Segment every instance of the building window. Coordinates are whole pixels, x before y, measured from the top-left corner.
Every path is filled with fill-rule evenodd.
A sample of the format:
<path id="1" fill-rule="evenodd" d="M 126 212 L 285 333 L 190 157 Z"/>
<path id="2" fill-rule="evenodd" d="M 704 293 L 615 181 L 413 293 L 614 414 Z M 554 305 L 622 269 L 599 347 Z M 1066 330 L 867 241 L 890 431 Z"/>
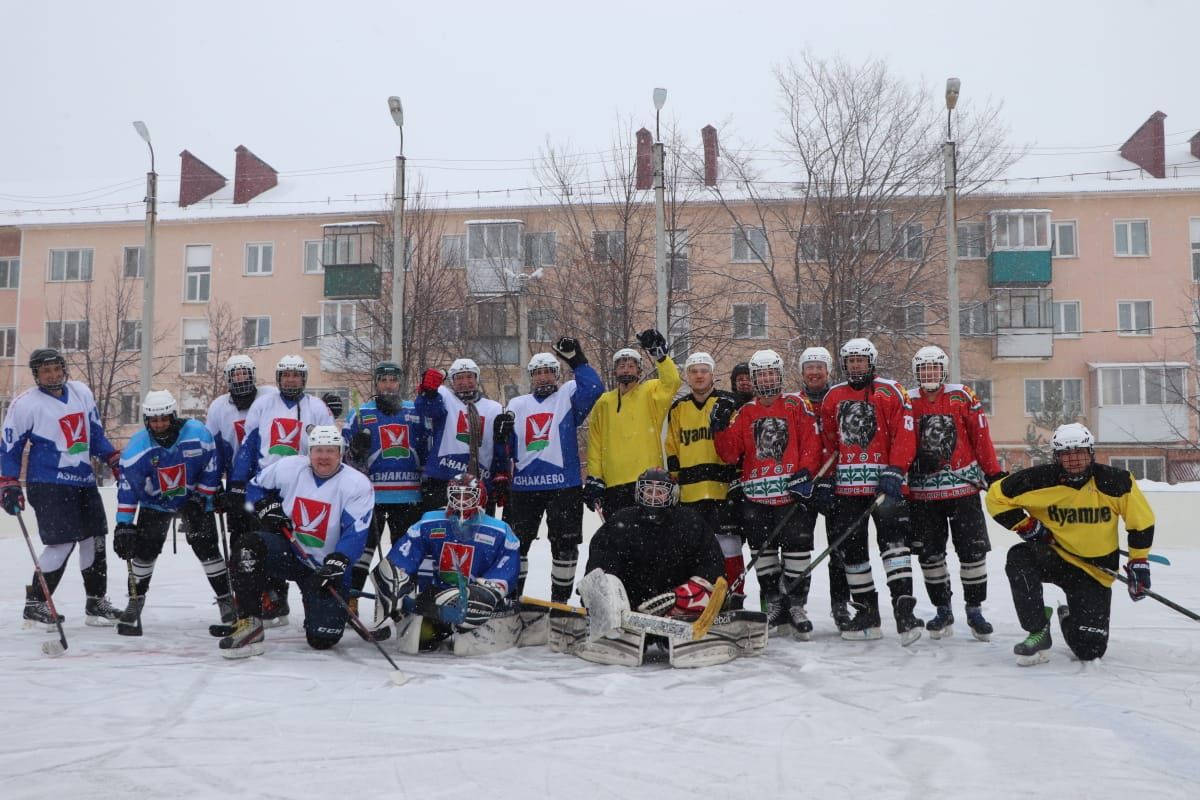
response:
<path id="1" fill-rule="evenodd" d="M 926 331 L 925 320 L 925 306 L 921 303 L 909 303 L 893 306 L 888 312 L 887 317 L 889 325 L 896 333 L 907 335 L 924 335 Z"/>
<path id="2" fill-rule="evenodd" d="M 1061 338 L 1079 338 L 1081 330 L 1080 321 L 1080 301 L 1063 301 L 1053 303 L 1053 312 L 1054 332 L 1055 336 Z"/>
<path id="3" fill-rule="evenodd" d="M 353 335 L 355 330 L 356 306 L 355 302 L 326 302 L 322 304 L 322 319 L 321 336 L 326 337 L 338 334 Z"/>
<path id="4" fill-rule="evenodd" d="M 265 347 L 271 345 L 270 322 L 270 317 L 242 317 L 242 346 L 246 348 Z"/>
<path id="5" fill-rule="evenodd" d="M 466 312 L 461 309 L 453 309 L 439 313 L 435 325 L 440 341 L 450 344 L 461 342 L 464 337 Z"/>
<path id="6" fill-rule="evenodd" d="M 54 282 L 77 281 L 92 281 L 93 269 L 93 249 L 87 248 L 54 250 L 50 250 L 50 264 L 49 281 Z"/>
<path id="7" fill-rule="evenodd" d="M 687 291 L 690 287 L 689 246 L 688 230 L 669 230 L 667 244 L 667 266 L 671 291 Z"/>
<path id="8" fill-rule="evenodd" d="M 301 344 L 303 348 L 315 348 L 319 346 L 320 342 L 320 329 L 321 317 L 314 315 L 305 315 L 301 317 Z"/>
<path id="9" fill-rule="evenodd" d="M 208 321 L 204 319 L 196 320 L 182 320 L 183 350 L 181 369 L 182 374 L 202 374 L 208 372 L 209 330 Z"/>
<path id="10" fill-rule="evenodd" d="M 1072 418 L 1078 416 L 1082 410 L 1082 379 L 1026 379 L 1024 383 L 1025 399 L 1025 415 L 1030 416 L 1048 411 L 1057 411 L 1060 416 Z"/>
<path id="11" fill-rule="evenodd" d="M 1000 291 L 996 292 L 992 301 L 995 308 L 997 328 L 1050 328 L 1052 324 L 1052 297 L 1050 291 L 1030 288 Z"/>
<path id="12" fill-rule="evenodd" d="M 138 351 L 142 348 L 141 320 L 122 320 L 120 324 L 120 342 L 119 349 L 123 351 Z"/>
<path id="13" fill-rule="evenodd" d="M 525 265 L 532 267 L 551 266 L 555 265 L 556 249 L 556 232 L 544 232 L 526 233 L 525 238 Z"/>
<path id="14" fill-rule="evenodd" d="M 245 261 L 244 274 L 249 276 L 270 275 L 273 270 L 273 243 L 247 243 L 245 247 Z"/>
<path id="15" fill-rule="evenodd" d="M 981 336 L 990 335 L 992 331 L 992 308 L 990 302 L 981 302 L 962 306 L 960 310 L 960 334 L 964 336 Z"/>
<path id="16" fill-rule="evenodd" d="M 1076 229 L 1076 221 L 1054 221 L 1052 225 L 1052 256 L 1056 258 L 1073 258 L 1078 256 Z"/>
<path id="17" fill-rule="evenodd" d="M 488 302 L 477 305 L 477 335 L 481 337 L 501 337 L 506 335 L 507 329 L 507 304 L 503 302 Z"/>
<path id="18" fill-rule="evenodd" d="M 465 235 L 461 234 L 443 235 L 440 241 L 440 254 L 442 266 L 448 268 L 462 268 L 465 263 Z"/>
<path id="19" fill-rule="evenodd" d="M 188 245 L 185 250 L 185 302 L 209 302 L 211 291 L 212 253 L 212 245 Z"/>
<path id="20" fill-rule="evenodd" d="M 89 343 L 89 323 L 85 320 L 75 320 L 71 321 L 46 322 L 46 346 L 61 351 L 78 351 L 87 350 Z"/>
<path id="21" fill-rule="evenodd" d="M 1101 404 L 1105 406 L 1128 405 L 1175 405 L 1185 402 L 1184 391 L 1186 377 L 1184 369 L 1180 367 L 1150 366 L 1125 366 L 1121 367 L 1105 367 L 1100 369 Z"/>
<path id="22" fill-rule="evenodd" d="M 1165 481 L 1164 472 L 1164 459 L 1151 457 L 1114 457 L 1110 459 L 1110 466 L 1129 471 L 1135 480 L 1148 480 L 1160 482 Z"/>
<path id="23" fill-rule="evenodd" d="M 322 253 L 321 262 L 323 266 L 336 265 L 347 265 L 361 263 L 361 241 L 363 234 L 344 234 L 330 233 L 325 236 L 322 242 Z"/>
<path id="24" fill-rule="evenodd" d="M 0 358 L 10 359 L 15 357 L 17 332 L 15 327 L 4 327 L 0 329 Z"/>
<path id="25" fill-rule="evenodd" d="M 145 272 L 145 257 L 144 248 L 140 246 L 128 246 L 123 248 L 123 277 L 127 279 L 137 279 L 144 278 Z"/>
<path id="26" fill-rule="evenodd" d="M 1192 273 L 1194 281 L 1200 282 L 1200 218 L 1190 218 L 1189 223 Z"/>
<path id="27" fill-rule="evenodd" d="M 736 263 L 766 263 L 769 252 L 766 232 L 763 228 L 751 227 L 740 227 L 732 230 L 732 261 Z"/>
<path id="28" fill-rule="evenodd" d="M 767 305 L 763 303 L 756 303 L 752 304 L 733 304 L 732 313 L 733 338 L 738 339 L 762 339 L 767 337 Z"/>
<path id="29" fill-rule="evenodd" d="M 1114 222 L 1115 255 L 1119 257 L 1144 257 L 1149 255 L 1149 222 L 1145 220 L 1119 220 Z"/>
<path id="30" fill-rule="evenodd" d="M 1128 335 L 1149 336 L 1152 331 L 1152 305 L 1150 300 L 1140 300 L 1138 301 L 1118 301 L 1118 331 L 1120 335 Z"/>
<path id="31" fill-rule="evenodd" d="M 0 259 L 0 289 L 16 289 L 19 285 L 19 268 L 20 264 L 19 259 L 13 258 L 7 258 L 5 259 Z"/>
<path id="32" fill-rule="evenodd" d="M 556 314 L 552 309 L 535 309 L 529 311 L 528 322 L 528 333 L 530 341 L 549 342 L 554 339 L 553 330 Z"/>
<path id="33" fill-rule="evenodd" d="M 900 258 L 908 260 L 919 260 L 923 257 L 924 249 L 923 227 L 920 222 L 905 224 L 901 230 L 901 241 Z"/>
<path id="34" fill-rule="evenodd" d="M 969 386 L 974 391 L 982 406 L 985 413 L 990 416 L 993 412 L 992 390 L 993 386 L 993 381 L 981 379 L 970 381 Z"/>
<path id="35" fill-rule="evenodd" d="M 985 248 L 986 226 L 983 222 L 969 222 L 965 223 L 959 222 L 957 226 L 957 245 L 958 259 L 973 259 L 984 258 L 986 254 Z"/>
<path id="36" fill-rule="evenodd" d="M 474 223 L 467 226 L 468 258 L 472 260 L 521 259 L 523 244 L 521 237 L 521 224 L 516 222 L 497 222 L 495 223 Z"/>
<path id="37" fill-rule="evenodd" d="M 624 231 L 593 231 L 593 261 L 598 264 L 615 263 L 623 263 L 625 256 L 625 236 Z"/>
<path id="38" fill-rule="evenodd" d="M 823 306 L 819 303 L 799 303 L 796 307 L 799 329 L 811 332 L 821 330 L 823 319 Z"/>
<path id="39" fill-rule="evenodd" d="M 992 214 L 992 241 L 994 250 L 1019 250 L 1028 249 L 1045 250 L 1050 248 L 1049 233 L 1049 213 L 1040 211 L 1005 211 Z"/>
<path id="40" fill-rule="evenodd" d="M 668 338 L 671 343 L 671 357 L 678 363 L 683 363 L 691 351 L 691 312 L 690 305 L 686 303 L 674 303 L 669 310 L 669 327 Z"/>
<path id="41" fill-rule="evenodd" d="M 141 413 L 139 398 L 136 394 L 121 394 L 119 397 L 119 424 L 123 426 L 139 424 L 141 421 Z"/>
<path id="42" fill-rule="evenodd" d="M 324 271 L 322 262 L 323 240 L 306 240 L 303 245 L 303 274 L 320 274 Z"/>
<path id="43" fill-rule="evenodd" d="M 797 236 L 797 243 L 800 260 L 805 261 L 824 261 L 827 256 L 826 232 L 824 226 L 801 226 Z"/>

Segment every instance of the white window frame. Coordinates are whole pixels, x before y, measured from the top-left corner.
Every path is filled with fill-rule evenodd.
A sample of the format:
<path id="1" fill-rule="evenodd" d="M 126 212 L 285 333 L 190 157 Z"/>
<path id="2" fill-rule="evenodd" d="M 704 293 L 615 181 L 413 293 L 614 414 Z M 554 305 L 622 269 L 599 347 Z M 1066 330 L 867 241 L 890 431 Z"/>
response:
<path id="1" fill-rule="evenodd" d="M 527 267 L 541 267 L 554 266 L 556 258 L 557 242 L 557 236 L 555 231 L 536 231 L 525 233 L 524 262 Z"/>
<path id="2" fill-rule="evenodd" d="M 903 260 L 918 261 L 924 257 L 925 244 L 923 223 L 918 221 L 903 224 L 900 230 L 901 240 L 899 254 L 899 258 Z"/>
<path id="3" fill-rule="evenodd" d="M 47 263 L 47 282 L 57 283 L 62 282 L 86 282 L 92 280 L 94 269 L 94 248 L 55 248 L 50 250 Z M 71 269 L 71 255 L 76 255 L 76 277 L 70 277 Z M 61 277 L 55 277 L 55 273 L 61 260 Z"/>
<path id="4" fill-rule="evenodd" d="M 342 334 L 352 338 L 355 334 L 357 305 L 355 301 L 325 301 L 321 304 L 321 322 L 320 335 L 324 337 Z M 349 320 L 347 325 L 345 317 L 347 310 L 349 314 Z M 333 317 L 333 325 L 329 325 L 331 313 Z"/>
<path id="5" fill-rule="evenodd" d="M 16 257 L 10 258 L 0 258 L 0 274 L 0 290 L 7 289 L 18 289 L 20 280 L 20 259 Z"/>
<path id="6" fill-rule="evenodd" d="M 17 330 L 15 326 L 5 326 L 0 328 L 0 359 L 11 359 L 15 358 L 17 335 Z"/>
<path id="7" fill-rule="evenodd" d="M 731 316 L 732 338 L 737 339 L 767 339 L 768 317 L 769 311 L 766 303 L 734 303 L 731 309 Z M 755 320 L 756 312 L 761 308 L 761 321 Z M 739 312 L 743 315 L 743 319 L 739 322 Z M 760 332 L 756 333 L 758 328 L 762 328 Z"/>
<path id="8" fill-rule="evenodd" d="M 1079 255 L 1078 227 L 1077 220 L 1052 220 L 1051 227 L 1052 257 L 1060 259 L 1065 258 L 1077 259 Z M 1071 239 L 1073 250 L 1069 252 L 1063 252 L 1060 246 L 1062 239 L 1059 233 L 1060 228 L 1069 228 L 1071 232 Z"/>
<path id="9" fill-rule="evenodd" d="M 960 336 L 991 336 L 993 332 L 993 306 L 990 300 L 963 304 L 960 308 Z"/>
<path id="10" fill-rule="evenodd" d="M 1082 320 L 1081 301 L 1076 300 L 1052 301 L 1052 317 L 1054 333 L 1054 338 L 1069 339 L 1076 339 L 1081 338 Z M 1074 330 L 1067 330 L 1064 317 L 1064 312 L 1069 305 L 1074 307 L 1076 325 Z"/>
<path id="11" fill-rule="evenodd" d="M 1189 231 L 1190 247 L 1193 281 L 1200 282 L 1200 217 L 1189 218 Z"/>
<path id="12" fill-rule="evenodd" d="M 142 324 L 140 319 L 124 319 L 120 321 L 119 334 L 119 350 L 127 352 L 139 351 L 142 346 Z"/>
<path id="13" fill-rule="evenodd" d="M 145 274 L 145 252 L 144 247 L 140 245 L 123 247 L 122 264 L 122 278 L 130 280 L 137 279 L 143 279 Z M 136 258 L 133 273 L 130 272 L 131 255 Z"/>
<path id="14" fill-rule="evenodd" d="M 1033 383 L 1039 383 L 1039 402 L 1044 403 L 1046 382 L 1058 382 L 1063 384 L 1064 400 L 1067 400 L 1065 389 L 1068 382 L 1079 386 L 1079 406 L 1075 411 L 1076 415 L 1084 413 L 1084 381 L 1079 378 L 1068 378 L 1048 377 L 1046 378 L 1026 378 L 1023 382 L 1023 389 L 1022 400 L 1025 417 L 1033 417 L 1035 412 L 1030 410 L 1028 403 L 1028 384 Z"/>
<path id="15" fill-rule="evenodd" d="M 302 315 L 300 328 L 301 334 L 301 345 L 302 349 L 315 349 L 320 347 L 321 338 L 322 314 L 314 315 Z M 314 329 L 311 334 L 307 333 L 305 327 L 311 324 Z"/>
<path id="16" fill-rule="evenodd" d="M 213 270 L 212 259 L 214 249 L 212 245 L 204 244 L 185 244 L 184 275 L 184 303 L 208 303 L 212 293 L 212 274 Z M 199 256 L 205 249 L 208 254 L 207 264 L 191 263 L 193 254 Z"/>
<path id="17" fill-rule="evenodd" d="M 79 352 L 85 350 L 90 342 L 89 320 L 56 320 L 45 322 L 46 346 L 65 352 Z M 58 331 L 58 341 L 57 346 L 52 340 L 53 338 L 51 334 L 52 326 L 56 326 Z M 81 337 L 84 341 L 83 346 L 79 346 Z M 68 345 L 68 337 L 72 342 Z"/>
<path id="18" fill-rule="evenodd" d="M 210 347 L 211 329 L 208 324 L 208 320 L 204 318 L 186 318 L 181 320 L 180 334 L 182 347 L 181 351 L 180 374 L 185 375 L 201 375 L 207 373 L 209 368 L 208 364 Z M 203 323 L 207 332 L 204 339 L 195 338 L 190 340 L 186 338 L 188 323 Z"/>
<path id="19" fill-rule="evenodd" d="M 736 263 L 765 263 L 769 253 L 769 245 L 767 233 L 764 228 L 748 226 L 734 227 L 731 232 L 731 262 Z"/>
<path id="20" fill-rule="evenodd" d="M 1048 211 L 1035 209 L 1011 209 L 992 212 L 990 222 L 993 251 L 1005 252 L 1012 251 L 1050 251 L 1050 215 Z M 1016 229 L 1008 222 L 1009 218 L 1017 218 Z M 1027 240 L 1032 231 L 1032 242 Z M 1012 242 L 1013 232 L 1017 241 Z M 1004 220 L 1005 224 L 1001 227 L 1000 220 Z"/>
<path id="21" fill-rule="evenodd" d="M 895 326 L 894 332 L 905 335 L 925 335 L 927 329 L 926 314 L 927 309 L 924 303 L 918 302 L 909 302 L 892 305 L 889 309 L 889 322 L 900 322 L 900 326 Z M 919 311 L 919 317 L 915 314 Z"/>
<path id="22" fill-rule="evenodd" d="M 248 277 L 265 277 L 273 274 L 274 254 L 274 243 L 266 241 L 260 242 L 246 242 L 244 250 L 244 267 L 243 274 Z"/>
<path id="23" fill-rule="evenodd" d="M 527 328 L 530 341 L 549 342 L 553 340 L 554 325 L 557 320 L 557 315 L 554 309 L 530 309 L 528 313 Z"/>
<path id="24" fill-rule="evenodd" d="M 1134 406 L 1147 406 L 1157 408 L 1164 406 L 1185 404 L 1189 400 L 1186 396 L 1188 377 L 1185 367 L 1160 364 L 1143 364 L 1131 363 L 1098 367 L 1098 374 L 1097 386 L 1099 393 L 1096 403 L 1099 407 Z M 1134 371 L 1138 372 L 1136 402 L 1128 402 L 1125 397 L 1127 389 L 1123 376 L 1118 376 L 1118 383 L 1112 387 L 1120 397 L 1110 401 L 1110 390 L 1105 379 L 1106 374 Z M 1180 373 L 1180 379 L 1177 384 L 1180 394 L 1173 398 L 1169 398 L 1169 391 L 1172 385 L 1168 383 L 1167 374 L 1168 370 Z M 1149 395 L 1151 386 L 1156 383 L 1163 402 L 1150 402 Z M 1147 376 L 1150 371 L 1158 373 L 1158 380 L 1154 382 L 1148 381 Z"/>
<path id="25" fill-rule="evenodd" d="M 259 349 L 271 346 L 271 317 L 267 315 L 241 316 L 242 328 L 242 347 L 246 349 Z M 254 325 L 254 342 L 249 341 L 247 335 L 250 324 Z"/>
<path id="26" fill-rule="evenodd" d="M 324 269 L 322 259 L 324 242 L 321 238 L 317 240 L 304 240 L 302 250 L 302 274 L 324 274 Z"/>
<path id="27" fill-rule="evenodd" d="M 481 222 L 467 225 L 467 258 L 473 261 L 524 260 L 524 242 L 521 223 L 512 221 Z"/>
<path id="28" fill-rule="evenodd" d="M 1117 325 L 1118 335 L 1124 337 L 1150 337 L 1154 331 L 1154 305 L 1152 300 L 1146 299 L 1133 300 L 1117 300 Z M 1137 325 L 1136 313 L 1137 307 L 1144 304 L 1146 308 L 1146 324 L 1142 326 Z M 1130 326 L 1123 325 L 1121 318 L 1124 307 L 1128 307 L 1130 317 Z"/>
<path id="29" fill-rule="evenodd" d="M 1110 457 L 1109 465 L 1121 469 L 1129 470 L 1136 480 L 1150 480 L 1161 482 L 1166 482 L 1166 470 L 1165 459 L 1161 457 L 1141 456 L 1125 456 L 1123 457 Z M 1150 477 L 1148 467 L 1152 464 L 1158 464 L 1158 477 Z M 1140 462 L 1141 477 L 1139 478 L 1137 472 L 1129 466 L 1135 462 Z"/>
<path id="30" fill-rule="evenodd" d="M 993 401 L 994 381 L 991 379 L 979 379 L 965 381 L 963 382 L 973 390 L 983 406 L 984 411 L 988 416 L 992 416 L 994 399 Z M 983 385 L 987 387 L 986 390 L 982 390 Z"/>
<path id="31" fill-rule="evenodd" d="M 1113 252 L 1115 257 L 1122 258 L 1146 258 L 1151 256 L 1151 240 L 1150 223 L 1148 219 L 1116 219 L 1113 223 L 1114 238 L 1113 243 Z M 1145 252 L 1132 252 L 1133 241 L 1132 226 L 1138 224 L 1145 225 Z M 1121 252 L 1120 241 L 1122 229 L 1124 231 L 1126 248 L 1127 252 Z"/>
<path id="32" fill-rule="evenodd" d="M 441 236 L 439 247 L 439 258 L 441 266 L 448 269 L 464 269 L 466 264 L 466 234 L 446 234 Z"/>
<path id="33" fill-rule="evenodd" d="M 970 222 L 958 222 L 956 228 L 958 260 L 965 260 L 982 259 L 987 257 L 986 239 L 987 235 L 987 223 L 980 221 L 972 221 Z"/>

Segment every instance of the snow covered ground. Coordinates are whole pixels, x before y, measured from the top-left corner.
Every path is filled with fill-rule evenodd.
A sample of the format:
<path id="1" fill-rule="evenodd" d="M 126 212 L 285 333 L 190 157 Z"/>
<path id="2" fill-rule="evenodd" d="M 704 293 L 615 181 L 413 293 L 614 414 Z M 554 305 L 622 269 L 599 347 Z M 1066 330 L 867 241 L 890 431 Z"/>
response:
<path id="1" fill-rule="evenodd" d="M 223 660 L 206 628 L 217 617 L 201 568 L 185 543 L 159 560 L 139 640 L 82 625 L 83 594 L 74 555 L 57 596 L 71 646 L 64 658 L 49 659 L 39 649 L 47 634 L 20 629 L 23 586 L 31 567 L 22 538 L 6 523 L 0 533 L 0 798 L 241 797 L 537 798 L 852 797 L 1119 797 L 1192 798 L 1200 796 L 1200 626 L 1150 599 L 1134 606 L 1121 591 L 1114 596 L 1113 635 L 1107 657 L 1087 666 L 1072 660 L 1056 628 L 1050 664 L 1017 668 L 1010 650 L 1020 634 L 1003 574 L 1003 555 L 1012 534 L 995 534 L 988 615 L 998 629 L 990 644 L 972 640 L 960 619 L 954 638 L 901 649 L 885 611 L 885 639 L 871 644 L 839 640 L 828 619 L 826 568 L 819 567 L 809 609 L 818 627 L 812 642 L 772 639 L 763 657 L 691 672 L 652 662 L 636 670 L 600 667 L 537 647 L 472 660 L 439 655 L 394 656 L 411 680 L 400 688 L 387 683 L 388 663 L 351 632 L 335 650 L 320 653 L 308 649 L 298 624 L 268 631 L 266 655 L 239 663 Z M 1172 566 L 1153 566 L 1154 590 L 1192 609 L 1200 609 L 1200 549 L 1168 539 Z M 530 593 L 548 594 L 549 551 L 543 540 L 535 548 Z M 110 595 L 123 603 L 124 568 L 110 556 Z M 932 614 L 921 590 L 918 613 Z"/>

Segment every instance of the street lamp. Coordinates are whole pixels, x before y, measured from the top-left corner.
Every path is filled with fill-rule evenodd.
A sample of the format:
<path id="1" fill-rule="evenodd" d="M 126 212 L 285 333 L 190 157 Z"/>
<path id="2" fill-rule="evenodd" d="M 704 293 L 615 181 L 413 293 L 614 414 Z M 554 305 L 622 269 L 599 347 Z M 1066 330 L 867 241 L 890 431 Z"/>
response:
<path id="1" fill-rule="evenodd" d="M 144 256 L 143 298 L 141 334 L 140 389 L 143 398 L 150 392 L 153 372 L 154 315 L 155 236 L 157 196 L 157 179 L 153 146 L 148 128 L 143 121 L 134 121 L 133 125 L 140 138 L 146 142 L 150 152 L 151 168 L 147 175 Z"/>
<path id="2" fill-rule="evenodd" d="M 945 102 L 947 113 L 947 136 L 943 148 L 945 167 L 946 223 L 949 353 L 949 368 L 948 383 L 961 383 L 960 350 L 959 293 L 957 267 L 956 178 L 956 148 L 951 127 L 952 115 L 958 100 L 961 84 L 960 79 L 951 77 L 946 81 Z"/>
<path id="3" fill-rule="evenodd" d="M 653 93 L 653 101 L 656 112 L 655 142 L 653 148 L 655 201 L 656 211 L 656 246 L 655 263 L 656 285 L 656 328 L 665 335 L 669 335 L 668 300 L 668 280 L 666 264 L 666 250 L 664 196 L 665 188 L 664 161 L 664 147 L 661 140 L 660 121 L 661 111 L 665 103 L 667 92 L 666 88 L 654 88 Z"/>
<path id="4" fill-rule="evenodd" d="M 517 285 L 518 321 L 518 361 L 521 369 L 519 384 L 522 394 L 530 392 L 530 376 L 525 367 L 531 359 L 530 347 L 529 314 L 527 295 L 530 281 L 541 279 L 544 273 L 544 269 L 540 267 L 531 272 L 514 273 L 510 270 L 506 270 L 507 276 L 510 280 L 516 279 Z"/>
<path id="5" fill-rule="evenodd" d="M 405 176 L 404 135 L 404 115 L 401 101 L 398 96 L 389 96 L 388 101 L 389 110 L 400 136 L 400 149 L 396 161 L 393 218 L 393 276 L 392 297 L 391 360 L 401 365 L 401 370 L 405 369 L 402 359 L 403 342 L 404 288 L 405 281 L 406 253 L 404 233 Z"/>

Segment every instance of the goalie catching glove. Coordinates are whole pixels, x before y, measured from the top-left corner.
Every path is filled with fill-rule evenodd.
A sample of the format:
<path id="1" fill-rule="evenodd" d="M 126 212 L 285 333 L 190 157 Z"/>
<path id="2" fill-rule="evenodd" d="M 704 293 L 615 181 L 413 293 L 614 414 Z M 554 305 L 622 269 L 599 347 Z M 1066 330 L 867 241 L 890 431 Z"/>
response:
<path id="1" fill-rule="evenodd" d="M 699 616 L 707 606 L 714 588 L 708 580 L 698 576 L 693 576 L 686 582 L 678 586 L 672 591 L 653 596 L 639 605 L 637 611 L 658 616 Z"/>

